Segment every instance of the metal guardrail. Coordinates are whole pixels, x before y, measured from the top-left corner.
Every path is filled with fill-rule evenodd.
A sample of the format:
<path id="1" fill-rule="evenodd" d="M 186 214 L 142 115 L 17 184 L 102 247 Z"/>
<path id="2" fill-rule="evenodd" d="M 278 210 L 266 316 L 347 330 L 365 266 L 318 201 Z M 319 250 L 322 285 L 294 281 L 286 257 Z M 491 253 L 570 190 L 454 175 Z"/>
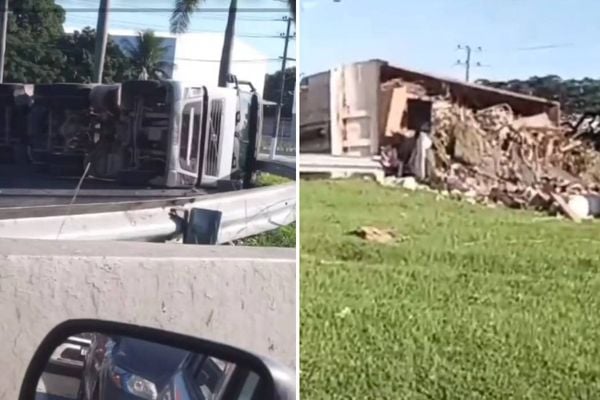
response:
<path id="1" fill-rule="evenodd" d="M 63 205 L 60 212 L 52 213 L 53 206 L 43 207 L 43 212 L 32 212 L 31 217 L 17 217 L 0 219 L 0 238 L 13 238 L 77 240 L 124 240 L 162 242 L 182 238 L 187 222 L 184 216 L 194 208 L 221 211 L 222 215 L 216 243 L 226 243 L 275 229 L 295 221 L 296 195 L 296 183 L 289 184 L 239 191 L 174 199 L 96 204 L 89 204 L 73 207 L 70 215 L 65 215 Z M 95 209 L 99 212 L 89 212 Z"/>
<path id="2" fill-rule="evenodd" d="M 382 181 L 385 175 L 384 171 L 379 161 L 371 157 L 334 156 L 327 154 L 310 154 L 304 153 L 299 155 L 299 168 L 300 174 L 328 174 L 333 178 L 347 178 L 356 175 L 371 175 L 378 181 Z"/>

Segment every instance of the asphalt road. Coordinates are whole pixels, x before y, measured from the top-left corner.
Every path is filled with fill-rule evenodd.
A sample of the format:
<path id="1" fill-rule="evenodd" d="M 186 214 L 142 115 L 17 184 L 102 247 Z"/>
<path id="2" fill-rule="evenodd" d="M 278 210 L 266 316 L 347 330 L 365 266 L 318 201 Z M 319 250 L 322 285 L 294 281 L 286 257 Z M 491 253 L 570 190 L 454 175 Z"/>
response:
<path id="1" fill-rule="evenodd" d="M 80 381 L 79 379 L 61 375 L 57 375 L 48 373 L 44 373 L 38 383 L 35 400 L 72 400 L 76 399 Z"/>
<path id="2" fill-rule="evenodd" d="M 0 165 L 0 208 L 9 207 L 19 207 L 53 205 L 65 205 L 71 203 L 79 178 L 65 178 L 53 177 L 28 169 L 19 169 L 9 165 Z M 193 189 L 163 189 L 143 187 L 123 186 L 113 182 L 87 178 L 83 183 L 75 203 L 83 204 L 140 200 L 193 196 L 209 193 L 211 190 Z"/>
<path id="3" fill-rule="evenodd" d="M 34 170 L 33 167 L 21 167 L 17 168 L 13 165 L 0 165 L 0 208 L 45 206 L 50 205 L 65 205 L 70 204 L 78 184 L 79 178 L 66 178 L 52 177 Z M 165 189 L 129 186 L 125 187 L 114 182 L 88 178 L 83 183 L 75 202 L 77 204 L 85 204 L 139 200 L 146 200 L 193 196 L 215 192 L 215 189 Z M 290 179 L 295 179 L 296 162 L 294 157 L 276 155 L 274 159 L 270 160 L 268 155 L 259 155 L 259 166 L 266 172 L 284 176 Z"/>

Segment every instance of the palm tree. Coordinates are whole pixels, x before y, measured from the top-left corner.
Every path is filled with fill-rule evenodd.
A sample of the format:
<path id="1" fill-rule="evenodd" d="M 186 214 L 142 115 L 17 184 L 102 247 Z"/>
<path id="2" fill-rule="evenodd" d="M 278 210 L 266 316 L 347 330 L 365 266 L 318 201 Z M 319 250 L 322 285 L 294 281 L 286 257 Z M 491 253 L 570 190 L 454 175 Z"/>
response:
<path id="1" fill-rule="evenodd" d="M 139 31 L 134 43 L 128 42 L 124 45 L 125 50 L 131 60 L 133 66 L 139 74 L 147 76 L 141 79 L 147 78 L 154 79 L 164 78 L 168 76 L 167 70 L 172 68 L 173 64 L 164 61 L 167 48 L 163 43 L 163 39 L 156 36 L 152 30 Z"/>
<path id="2" fill-rule="evenodd" d="M 220 64 L 218 84 L 222 87 L 226 86 L 229 74 L 235 29 L 235 25 L 237 10 L 237 0 L 230 0 L 228 18 L 224 36 L 224 40 Z M 198 9 L 204 0 L 175 0 L 175 6 L 170 19 L 170 27 L 171 33 L 185 33 L 188 29 L 191 15 Z M 296 4 L 296 0 L 287 0 L 291 12 L 295 20 Z"/>

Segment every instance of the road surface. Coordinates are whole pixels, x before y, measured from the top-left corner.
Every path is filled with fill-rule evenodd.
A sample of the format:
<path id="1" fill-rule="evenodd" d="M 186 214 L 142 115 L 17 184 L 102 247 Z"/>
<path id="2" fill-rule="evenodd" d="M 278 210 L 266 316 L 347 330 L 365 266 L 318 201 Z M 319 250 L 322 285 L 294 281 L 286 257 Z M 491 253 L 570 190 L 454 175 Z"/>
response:
<path id="1" fill-rule="evenodd" d="M 76 399 L 79 387 L 80 379 L 67 376 L 47 373 L 44 373 L 38 383 L 35 400 L 71 400 Z"/>
<path id="2" fill-rule="evenodd" d="M 258 166 L 259 170 L 276 175 L 283 176 L 289 179 L 295 179 L 296 175 L 296 157 L 288 156 L 277 155 L 272 159 L 270 159 L 269 155 L 261 154 L 259 155 Z"/>

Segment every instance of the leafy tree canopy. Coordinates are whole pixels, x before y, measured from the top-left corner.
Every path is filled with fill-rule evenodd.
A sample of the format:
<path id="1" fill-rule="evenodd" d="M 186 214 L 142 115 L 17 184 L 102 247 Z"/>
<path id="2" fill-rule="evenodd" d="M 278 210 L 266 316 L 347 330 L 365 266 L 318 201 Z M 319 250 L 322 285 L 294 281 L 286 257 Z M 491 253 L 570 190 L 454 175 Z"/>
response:
<path id="1" fill-rule="evenodd" d="M 294 99 L 294 94 L 296 79 L 296 67 L 292 67 L 285 70 L 285 85 L 283 101 L 282 116 L 287 118 L 291 117 Z M 282 75 L 280 70 L 272 74 L 266 74 L 263 98 L 267 100 L 275 102 L 279 102 L 281 90 L 281 79 Z M 264 110 L 266 115 L 276 115 L 276 107 L 268 107 Z"/>
<path id="2" fill-rule="evenodd" d="M 582 113 L 588 111 L 600 111 L 600 79 L 585 78 L 581 79 L 564 79 L 555 75 L 548 75 L 541 77 L 535 76 L 525 80 L 491 81 L 483 79 L 476 82 L 478 83 L 493 87 L 512 91 L 541 97 L 560 102 L 563 110 L 567 113 Z"/>
<path id="3" fill-rule="evenodd" d="M 63 27 L 65 19 L 65 10 L 54 2 L 56 0 L 11 0 L 9 6 L 12 12 L 9 17 L 5 66 L 5 82 L 35 83 L 70 82 L 86 83 L 92 81 L 95 43 L 95 31 L 89 27 L 73 34 L 65 34 Z M 131 62 L 115 43 L 108 41 L 104 70 L 104 82 L 122 81 L 131 77 Z"/>
<path id="4" fill-rule="evenodd" d="M 29 82 L 33 83 L 48 82 L 59 80 L 63 57 L 61 51 L 55 47 L 56 41 L 64 34 L 63 25 L 65 18 L 65 12 L 63 8 L 55 4 L 54 0 L 10 0 L 9 5 L 12 12 L 9 16 L 8 23 L 7 44 L 5 66 L 5 81 L 10 82 Z"/>
<path id="5" fill-rule="evenodd" d="M 65 60 L 62 66 L 60 76 L 61 80 L 68 82 L 73 82 L 88 83 L 93 81 L 93 71 L 96 34 L 94 29 L 87 27 L 80 32 L 76 31 L 71 35 L 63 35 L 58 41 L 58 47 L 62 51 Z M 118 82 L 133 78 L 132 62 L 112 40 L 108 40 L 104 65 L 103 82 L 108 83 Z"/>
<path id="6" fill-rule="evenodd" d="M 133 42 L 126 42 L 124 47 L 127 54 L 130 57 L 133 68 L 136 75 L 147 73 L 150 79 L 165 78 L 169 77 L 174 66 L 170 63 L 163 61 L 167 52 L 167 47 L 164 43 L 164 39 L 156 36 L 152 30 L 140 31 Z"/>

